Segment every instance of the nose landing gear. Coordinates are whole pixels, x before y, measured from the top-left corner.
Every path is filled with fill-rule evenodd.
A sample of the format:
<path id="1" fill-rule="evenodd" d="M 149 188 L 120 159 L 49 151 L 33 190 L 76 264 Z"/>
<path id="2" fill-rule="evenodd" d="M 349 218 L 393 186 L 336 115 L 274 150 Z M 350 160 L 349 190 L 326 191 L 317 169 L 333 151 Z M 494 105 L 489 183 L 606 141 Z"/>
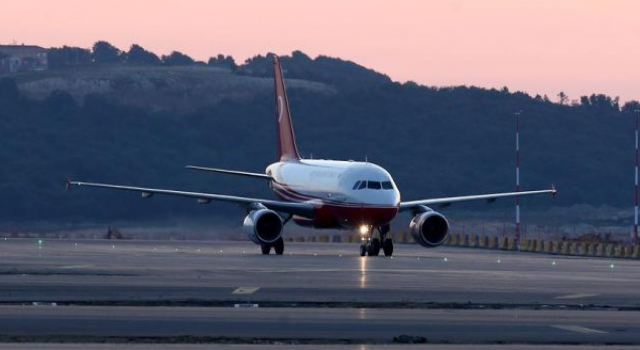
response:
<path id="1" fill-rule="evenodd" d="M 360 249 L 360 256 L 370 255 L 371 256 L 378 256 L 382 248 L 385 256 L 392 256 L 393 252 L 393 242 L 391 238 L 386 236 L 390 231 L 390 225 L 387 224 L 376 228 L 378 232 L 378 237 L 371 237 L 376 234 L 372 232 L 372 227 L 368 231 L 360 229 L 362 235 Z"/>

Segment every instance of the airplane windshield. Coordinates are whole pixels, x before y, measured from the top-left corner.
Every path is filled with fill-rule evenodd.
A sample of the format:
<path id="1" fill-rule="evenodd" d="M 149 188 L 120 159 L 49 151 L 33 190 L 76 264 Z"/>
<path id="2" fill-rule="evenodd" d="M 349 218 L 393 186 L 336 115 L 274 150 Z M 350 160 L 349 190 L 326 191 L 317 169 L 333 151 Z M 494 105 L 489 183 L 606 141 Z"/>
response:
<path id="1" fill-rule="evenodd" d="M 352 190 L 372 189 L 377 190 L 393 190 L 394 188 L 393 183 L 390 181 L 373 181 L 361 180 L 356 182 L 352 188 Z"/>
<path id="2" fill-rule="evenodd" d="M 381 183 L 377 181 L 368 181 L 367 188 L 372 189 L 381 189 Z"/>

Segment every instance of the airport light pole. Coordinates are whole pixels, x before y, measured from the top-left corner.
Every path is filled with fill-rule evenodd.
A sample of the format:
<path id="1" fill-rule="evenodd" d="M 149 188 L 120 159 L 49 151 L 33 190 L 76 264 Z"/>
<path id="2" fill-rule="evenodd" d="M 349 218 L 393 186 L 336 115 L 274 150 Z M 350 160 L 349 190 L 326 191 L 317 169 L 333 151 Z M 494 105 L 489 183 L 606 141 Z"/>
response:
<path id="1" fill-rule="evenodd" d="M 515 112 L 516 136 L 516 192 L 520 192 L 520 157 L 519 136 L 520 130 L 519 119 L 522 111 Z M 519 196 L 515 196 L 516 215 L 515 230 L 515 245 L 517 250 L 520 250 L 520 212 L 520 205 Z"/>
<path id="2" fill-rule="evenodd" d="M 639 161 L 639 140 L 640 118 L 640 109 L 634 110 L 636 118 L 635 141 L 635 161 L 634 184 L 634 223 L 633 240 L 633 244 L 638 244 L 638 204 L 638 183 Z"/>

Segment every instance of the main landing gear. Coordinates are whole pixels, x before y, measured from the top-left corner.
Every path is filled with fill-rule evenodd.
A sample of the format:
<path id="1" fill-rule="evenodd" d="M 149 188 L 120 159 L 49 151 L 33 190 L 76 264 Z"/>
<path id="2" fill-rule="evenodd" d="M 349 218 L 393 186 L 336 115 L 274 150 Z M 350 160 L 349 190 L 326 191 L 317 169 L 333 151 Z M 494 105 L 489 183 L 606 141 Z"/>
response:
<path id="1" fill-rule="evenodd" d="M 273 248 L 276 255 L 282 255 L 284 252 L 284 241 L 282 237 L 279 237 L 275 242 L 270 244 L 264 243 L 261 244 L 261 251 L 263 255 L 267 255 L 270 254 L 271 248 Z"/>
<path id="2" fill-rule="evenodd" d="M 360 249 L 360 256 L 379 256 L 381 248 L 385 256 L 393 256 L 393 242 L 391 237 L 386 237 L 390 231 L 390 225 L 387 224 L 376 228 L 378 232 L 377 238 L 373 232 L 373 228 L 367 226 L 367 229 L 361 228 L 361 233 L 362 235 Z"/>

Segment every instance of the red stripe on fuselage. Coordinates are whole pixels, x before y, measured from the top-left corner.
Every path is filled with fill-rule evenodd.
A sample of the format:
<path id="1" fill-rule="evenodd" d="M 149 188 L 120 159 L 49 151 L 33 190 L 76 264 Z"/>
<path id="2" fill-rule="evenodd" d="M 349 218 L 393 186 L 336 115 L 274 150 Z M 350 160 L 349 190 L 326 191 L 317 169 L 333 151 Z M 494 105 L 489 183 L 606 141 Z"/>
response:
<path id="1" fill-rule="evenodd" d="M 300 202 L 311 201 L 315 202 L 314 217 L 311 224 L 308 219 L 293 220 L 305 226 L 311 225 L 320 228 L 350 228 L 365 225 L 380 226 L 388 223 L 397 215 L 399 208 L 394 206 L 385 206 L 360 203 L 350 203 L 333 201 L 300 193 L 292 190 L 281 184 L 276 184 L 274 182 L 272 187 L 277 196 L 286 201 Z"/>

